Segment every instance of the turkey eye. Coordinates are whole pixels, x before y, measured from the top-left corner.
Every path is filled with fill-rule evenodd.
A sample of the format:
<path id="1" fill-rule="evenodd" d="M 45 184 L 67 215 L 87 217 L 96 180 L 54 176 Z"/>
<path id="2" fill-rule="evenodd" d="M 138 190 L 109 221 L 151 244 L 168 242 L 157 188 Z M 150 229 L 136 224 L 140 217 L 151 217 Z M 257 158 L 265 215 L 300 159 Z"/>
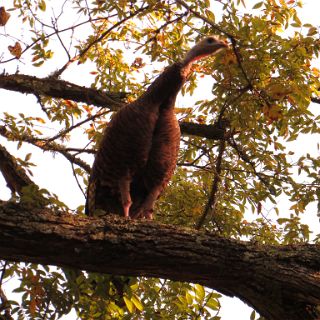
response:
<path id="1" fill-rule="evenodd" d="M 210 38 L 208 38 L 207 41 L 207 43 L 211 44 L 214 43 L 214 39 Z"/>

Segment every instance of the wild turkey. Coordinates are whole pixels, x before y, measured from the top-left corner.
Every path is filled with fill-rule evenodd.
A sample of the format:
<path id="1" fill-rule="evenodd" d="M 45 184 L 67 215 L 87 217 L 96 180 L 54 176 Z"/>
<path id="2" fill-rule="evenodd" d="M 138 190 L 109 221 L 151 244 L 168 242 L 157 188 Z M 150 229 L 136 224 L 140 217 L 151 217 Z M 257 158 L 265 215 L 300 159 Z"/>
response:
<path id="1" fill-rule="evenodd" d="M 227 47 L 227 43 L 211 36 L 202 40 L 190 50 L 182 61 L 173 64 L 167 68 L 163 72 L 136 101 L 121 108 L 112 118 L 105 131 L 93 165 L 87 193 L 86 214 L 90 215 L 114 213 L 133 218 L 143 217 L 152 218 L 153 207 L 155 202 L 169 181 L 175 169 L 179 146 L 180 136 L 179 126 L 174 111 L 176 97 L 186 80 L 193 62 Z"/>

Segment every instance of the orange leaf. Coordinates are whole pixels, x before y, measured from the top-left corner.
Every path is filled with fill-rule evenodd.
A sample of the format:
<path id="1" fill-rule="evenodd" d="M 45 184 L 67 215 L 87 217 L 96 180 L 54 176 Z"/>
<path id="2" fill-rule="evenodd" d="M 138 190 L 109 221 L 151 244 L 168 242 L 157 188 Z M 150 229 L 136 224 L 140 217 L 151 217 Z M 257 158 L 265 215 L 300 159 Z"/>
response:
<path id="1" fill-rule="evenodd" d="M 68 100 L 64 100 L 65 105 L 68 107 L 73 108 L 74 107 L 74 103 L 72 101 Z"/>
<path id="2" fill-rule="evenodd" d="M 6 11 L 4 7 L 0 7 L 0 26 L 5 26 L 10 17 L 10 14 L 7 12 Z"/>
<path id="3" fill-rule="evenodd" d="M 282 117 L 282 113 L 281 109 L 279 105 L 275 105 L 269 106 L 265 105 L 263 108 L 263 112 L 266 117 L 267 118 L 271 121 L 268 122 L 271 123 L 278 120 Z"/>
<path id="4" fill-rule="evenodd" d="M 37 304 L 35 299 L 33 299 L 30 301 L 29 310 L 31 315 L 34 315 L 36 311 L 36 308 Z"/>
<path id="5" fill-rule="evenodd" d="M 16 42 L 14 46 L 8 46 L 8 49 L 13 56 L 19 59 L 21 56 L 22 52 L 22 48 L 19 42 Z"/>
<path id="6" fill-rule="evenodd" d="M 313 76 L 319 77 L 320 76 L 320 72 L 319 69 L 318 69 L 314 67 L 313 69 L 312 67 L 312 73 L 315 75 Z"/>

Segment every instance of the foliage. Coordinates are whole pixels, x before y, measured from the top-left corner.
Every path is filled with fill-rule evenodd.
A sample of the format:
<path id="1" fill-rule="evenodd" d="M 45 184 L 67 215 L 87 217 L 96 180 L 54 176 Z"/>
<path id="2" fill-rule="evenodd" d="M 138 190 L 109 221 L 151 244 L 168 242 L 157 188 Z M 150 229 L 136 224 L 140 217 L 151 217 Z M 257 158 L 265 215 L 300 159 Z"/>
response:
<path id="1" fill-rule="evenodd" d="M 245 9 L 246 0 L 212 1 L 106 1 L 65 0 L 57 5 L 50 1 L 4 0 L 8 15 L 0 22 L 7 30 L 1 37 L 8 47 L 2 53 L 0 63 L 12 70 L 59 79 L 85 80 L 85 85 L 125 99 L 128 103 L 138 97 L 166 65 L 181 58 L 187 48 L 204 35 L 215 33 L 229 40 L 230 48 L 215 57 L 194 65 L 194 72 L 183 90 L 183 97 L 178 104 L 177 115 L 181 121 L 211 125 L 217 122 L 225 131 L 225 147 L 221 154 L 221 169 L 217 166 L 220 142 L 196 136 L 183 136 L 177 171 L 169 186 L 157 204 L 156 218 L 162 222 L 194 227 L 203 214 L 208 197 L 214 197 L 216 204 L 202 227 L 227 237 L 243 239 L 265 244 L 290 244 L 318 240 L 320 236 L 311 234 L 310 227 L 302 222 L 310 203 L 320 202 L 319 158 L 306 150 L 293 151 L 290 145 L 304 135 L 313 143 L 320 131 L 320 114 L 315 114 L 310 104 L 311 100 L 317 102 L 320 72 L 314 65 L 314 59 L 319 57 L 320 43 L 317 28 L 300 21 L 297 10 L 302 4 L 295 0 L 274 0 L 255 2 L 252 9 Z M 42 266 L 4 263 L 0 282 L 13 278 L 20 280 L 14 292 L 21 293 L 21 302 L 9 301 L 11 311 L 19 319 L 57 319 L 73 309 L 81 319 L 169 319 L 174 314 L 177 319 L 219 319 L 219 294 L 200 286 L 157 279 L 124 278 Z M 0 133 L 8 141 L 17 143 L 18 148 L 29 143 L 42 150 L 71 155 L 72 169 L 78 184 L 84 191 L 87 180 L 87 171 L 72 160 L 76 158 L 87 160 L 89 154 L 93 153 L 110 118 L 111 110 L 69 100 L 38 96 L 39 113 L 30 106 L 22 113 L 16 113 L 8 106 L 3 111 L 0 121 Z M 31 174 L 30 155 L 18 164 Z M 49 200 L 53 207 L 66 207 L 56 196 L 49 196 Z M 72 147 L 72 137 L 80 132 L 82 139 L 81 146 Z M 213 194 L 210 189 L 214 180 L 218 182 L 218 190 Z M 29 189 L 20 199 L 28 199 L 32 193 Z M 194 99 L 189 95 L 199 96 L 198 83 L 201 87 L 201 98 Z M 281 207 L 280 202 L 286 202 L 288 209 Z M 47 126 L 56 129 L 54 136 Z M 17 42 L 21 49 L 14 51 Z M 84 209 L 80 202 L 78 212 Z M 251 319 L 257 318 L 253 311 Z"/>

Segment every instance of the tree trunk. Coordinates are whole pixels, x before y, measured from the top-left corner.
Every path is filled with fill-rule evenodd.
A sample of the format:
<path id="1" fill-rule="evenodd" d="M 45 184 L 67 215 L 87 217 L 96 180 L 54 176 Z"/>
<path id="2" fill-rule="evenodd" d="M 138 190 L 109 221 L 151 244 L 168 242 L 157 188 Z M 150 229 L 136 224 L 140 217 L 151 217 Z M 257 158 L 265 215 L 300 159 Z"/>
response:
<path id="1" fill-rule="evenodd" d="M 2 259 L 72 267 L 96 272 L 135 276 L 158 277 L 201 284 L 219 291 L 230 296 L 236 296 L 253 307 L 263 316 L 268 319 L 295 320 L 319 319 L 320 315 L 316 305 L 320 305 L 320 249 L 318 245 L 306 244 L 286 246 L 264 246 L 222 238 L 207 232 L 203 232 L 147 221 L 130 221 L 111 215 L 104 218 L 87 218 L 64 213 L 54 213 L 48 209 L 30 210 L 15 204 L 3 203 L 0 207 L 0 255 Z"/>

